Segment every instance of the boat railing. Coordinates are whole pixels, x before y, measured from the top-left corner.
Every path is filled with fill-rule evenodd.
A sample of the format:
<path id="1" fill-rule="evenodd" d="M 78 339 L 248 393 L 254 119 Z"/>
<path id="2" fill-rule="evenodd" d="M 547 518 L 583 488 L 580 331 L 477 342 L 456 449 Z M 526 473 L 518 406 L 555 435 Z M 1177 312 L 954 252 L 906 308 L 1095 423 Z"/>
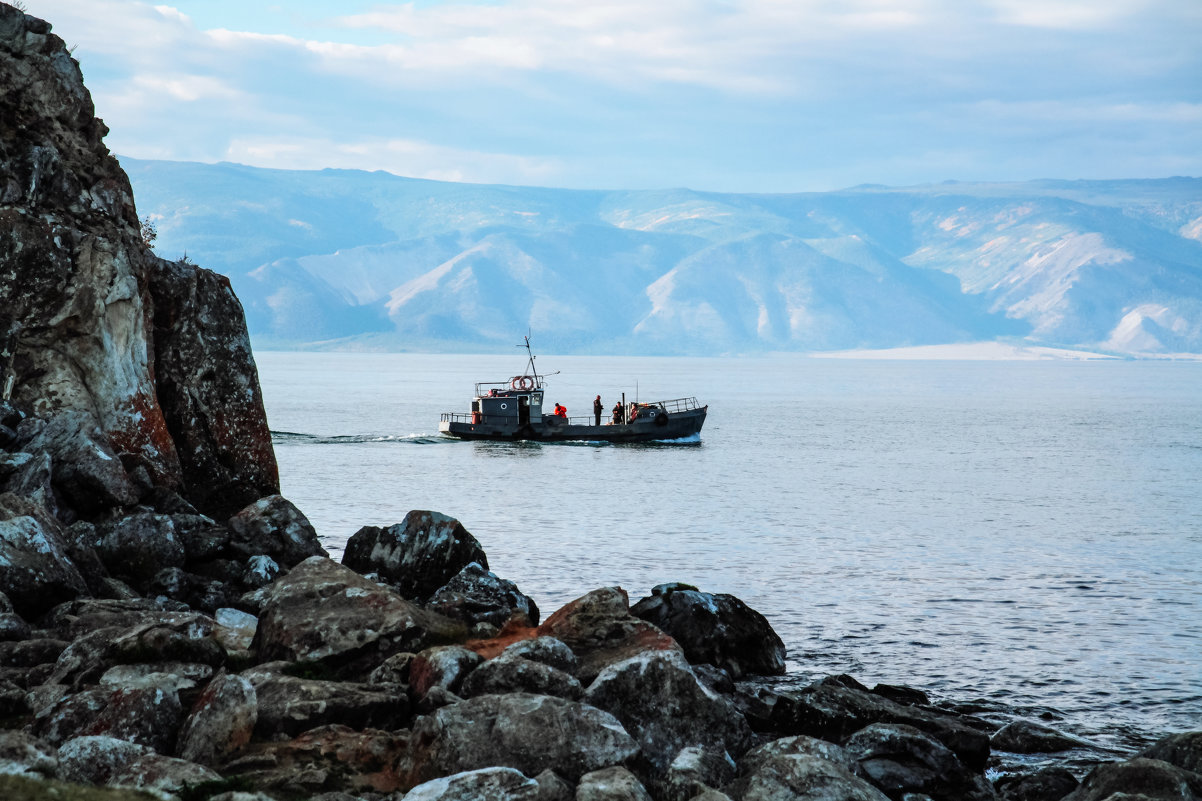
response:
<path id="1" fill-rule="evenodd" d="M 676 413 L 700 409 L 701 405 L 695 397 L 676 398 L 675 399 L 658 401 L 647 405 L 661 408 L 669 413 Z M 645 404 L 638 404 L 642 406 Z"/>
<path id="2" fill-rule="evenodd" d="M 519 376 L 508 380 L 499 382 L 480 382 L 475 384 L 475 396 L 482 397 L 492 394 L 498 394 L 514 392 L 524 392 L 542 389 L 542 381 L 532 376 Z M 527 383 L 519 382 L 521 378 L 529 379 Z"/>

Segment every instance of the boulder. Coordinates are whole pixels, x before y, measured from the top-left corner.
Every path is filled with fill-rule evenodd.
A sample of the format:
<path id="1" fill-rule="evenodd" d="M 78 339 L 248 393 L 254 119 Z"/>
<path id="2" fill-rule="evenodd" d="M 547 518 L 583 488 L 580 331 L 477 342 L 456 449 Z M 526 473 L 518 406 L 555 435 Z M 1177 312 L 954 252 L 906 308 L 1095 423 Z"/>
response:
<path id="1" fill-rule="evenodd" d="M 652 801 L 651 796 L 635 775 L 622 766 L 613 766 L 584 774 L 581 778 L 576 790 L 575 801 Z"/>
<path id="2" fill-rule="evenodd" d="M 733 780 L 736 774 L 736 764 L 725 751 L 717 752 L 695 747 L 688 747 L 680 751 L 669 765 L 659 785 L 657 796 L 666 801 L 686 801 L 705 791 L 724 786 Z"/>
<path id="3" fill-rule="evenodd" d="M 1137 757 L 1125 762 L 1103 764 L 1092 770 L 1075 790 L 1064 797 L 1062 801 L 1104 801 L 1120 794 L 1127 794 L 1141 800 L 1145 798 L 1160 801 L 1193 801 L 1202 796 L 1202 774 L 1188 771 L 1164 761 L 1142 757 Z"/>
<path id="4" fill-rule="evenodd" d="M 190 608 L 212 614 L 218 609 L 237 602 L 239 593 L 225 581 L 197 575 L 176 567 L 160 570 L 143 586 L 148 594 L 181 602 Z"/>
<path id="5" fill-rule="evenodd" d="M 464 680 L 459 694 L 466 698 L 487 694 L 522 692 L 540 695 L 549 695 L 578 701 L 585 694 L 580 682 L 568 673 L 545 664 L 516 656 L 509 656 L 507 651 L 501 656 L 490 660 L 475 668 Z"/>
<path id="6" fill-rule="evenodd" d="M 404 797 L 406 801 L 538 801 L 539 784 L 518 771 L 508 767 L 496 767 L 469 771 L 429 781 L 411 789 Z"/>
<path id="7" fill-rule="evenodd" d="M 329 725 L 312 730 L 286 741 L 250 744 L 241 757 L 230 762 L 223 768 L 223 773 L 239 782 L 286 797 L 311 798 L 323 792 L 341 792 L 375 798 L 380 797 L 369 793 L 392 793 L 402 788 L 397 769 L 407 751 L 408 733 L 370 729 L 360 732 L 341 725 Z"/>
<path id="8" fill-rule="evenodd" d="M 203 689 L 214 675 L 214 667 L 202 664 L 175 662 L 163 662 L 128 665 L 115 665 L 99 677 L 98 686 L 102 687 L 131 689 L 148 688 L 173 689 L 179 696 L 183 705 L 188 708 L 200 696 Z"/>
<path id="9" fill-rule="evenodd" d="M 553 771 L 548 769 L 541 772 L 534 779 L 538 785 L 537 801 L 574 801 L 575 795 L 575 788 L 559 776 Z"/>
<path id="10" fill-rule="evenodd" d="M 728 790 L 741 801 L 888 801 L 888 796 L 864 780 L 854 775 L 842 767 L 819 757 L 803 754 L 782 754 L 765 760 L 751 773 L 734 783 Z"/>
<path id="11" fill-rule="evenodd" d="M 225 649 L 229 654 L 249 654 L 258 623 L 258 617 L 234 608 L 224 607 L 215 610 L 214 618 L 217 625 L 214 631 L 214 637 Z"/>
<path id="12" fill-rule="evenodd" d="M 286 675 L 277 671 L 283 665 L 269 664 L 246 671 L 240 676 L 252 684 L 257 704 L 255 732 L 262 739 L 273 739 L 283 735 L 294 736 L 308 730 L 331 724 L 343 725 L 355 729 L 375 728 L 384 729 L 398 729 L 408 724 L 410 717 L 409 701 L 405 695 L 381 690 L 363 684 L 323 680 Z"/>
<path id="13" fill-rule="evenodd" d="M 149 262 L 148 281 L 153 307 L 154 378 L 156 394 L 179 457 L 184 497 L 205 514 L 224 520 L 261 497 L 279 494 L 278 470 L 242 308 L 225 276 L 189 264 L 154 258 Z"/>
<path id="14" fill-rule="evenodd" d="M 170 515 L 178 539 L 183 545 L 186 557 L 186 563 L 190 565 L 194 563 L 215 559 L 227 551 L 231 540 L 231 532 L 227 527 L 217 524 L 212 518 L 199 514 L 177 513 Z"/>
<path id="15" fill-rule="evenodd" d="M 742 756 L 739 762 L 739 772 L 746 775 L 753 772 L 765 761 L 776 756 L 798 754 L 812 756 L 827 760 L 858 776 L 860 768 L 855 758 L 842 747 L 827 741 L 804 735 L 796 735 L 771 741 L 755 747 Z"/>
<path id="16" fill-rule="evenodd" d="M 424 610 L 377 584 L 325 558 L 311 557 L 268 588 L 260 613 L 253 649 L 260 660 L 319 661 L 336 667 L 362 663 L 364 676 L 394 653 L 420 651 L 433 640 L 448 642 L 464 635 L 461 625 Z"/>
<path id="17" fill-rule="evenodd" d="M 9 597 L 17 614 L 29 619 L 36 619 L 58 604 L 72 599 L 87 592 L 85 581 L 67 555 L 67 546 L 56 529 L 33 516 L 26 515 L 0 520 L 0 591 Z"/>
<path id="18" fill-rule="evenodd" d="M 82 410 L 65 410 L 44 421 L 31 419 L 22 424 L 18 430 L 21 449 L 32 454 L 47 454 L 50 459 L 52 485 L 71 508 L 83 513 L 94 513 L 115 507 L 126 507 L 136 503 L 142 493 L 130 478 L 112 442 L 92 415 Z"/>
<path id="19" fill-rule="evenodd" d="M 226 524 L 231 533 L 229 550 L 243 559 L 259 556 L 266 556 L 286 567 L 292 567 L 311 557 L 328 557 L 327 553 L 321 545 L 314 529 L 308 520 L 296 506 L 280 495 L 273 495 L 257 500 L 239 511 Z"/>
<path id="20" fill-rule="evenodd" d="M 59 773 L 59 756 L 57 750 L 50 744 L 26 732 L 0 729 L 0 775 L 22 775 L 37 778 L 53 778 Z"/>
<path id="21" fill-rule="evenodd" d="M 421 651 L 409 664 L 409 682 L 412 694 L 415 699 L 421 699 L 432 687 L 439 686 L 452 693 L 457 693 L 464 680 L 483 660 L 480 655 L 461 646 L 438 646 Z"/>
<path id="22" fill-rule="evenodd" d="M 631 614 L 653 624 L 673 638 L 683 648 L 686 659 L 695 664 L 711 664 L 727 670 L 735 680 L 747 674 L 779 675 L 785 672 L 785 646 L 765 618 L 733 595 L 705 593 L 684 585 L 660 585 L 652 590 L 652 596 L 642 600 L 630 610 Z"/>
<path id="23" fill-rule="evenodd" d="M 486 571 L 488 567 L 487 558 L 480 544 L 457 520 L 437 512 L 416 510 L 408 513 L 402 522 L 385 528 L 370 526 L 363 527 L 348 540 L 342 561 L 344 565 L 362 574 L 375 574 L 392 586 L 405 598 L 424 600 L 429 598 L 471 563 L 477 563 Z"/>
<path id="24" fill-rule="evenodd" d="M 399 653 L 386 659 L 368 675 L 367 683 L 373 686 L 388 685 L 401 686 L 408 685 L 411 665 L 417 655 L 410 653 Z"/>
<path id="25" fill-rule="evenodd" d="M 1142 752 L 1138 756 L 1150 759 L 1162 760 L 1183 769 L 1202 774 L 1202 730 L 1171 735 L 1163 738 Z"/>
<path id="26" fill-rule="evenodd" d="M 683 655 L 674 651 L 651 651 L 606 667 L 586 690 L 586 702 L 613 714 L 640 745 L 644 756 L 654 771 L 663 773 L 682 748 L 694 746 L 739 757 L 751 746 L 751 731 L 745 720 L 729 701 L 708 689 L 692 672 Z"/>
<path id="27" fill-rule="evenodd" d="M 570 648 L 561 641 L 549 636 L 540 636 L 519 641 L 507 646 L 503 651 L 503 655 L 509 657 L 517 657 L 541 663 L 570 674 L 575 674 L 580 663 Z"/>
<path id="28" fill-rule="evenodd" d="M 553 637 L 565 643 L 580 660 L 575 674 L 583 684 L 588 684 L 607 666 L 647 651 L 671 651 L 683 653 L 679 645 L 656 627 L 630 614 L 627 593 L 619 587 L 609 587 L 592 591 L 559 609 L 537 628 L 537 635 Z"/>
<path id="29" fill-rule="evenodd" d="M 0 613 L 0 642 L 24 641 L 32 637 L 32 629 L 28 623 L 17 614 L 10 612 Z"/>
<path id="30" fill-rule="evenodd" d="M 505 695 L 485 695 L 441 708 L 414 723 L 405 773 L 411 786 L 452 774 L 487 767 L 512 767 L 530 776 L 549 769 L 574 782 L 587 772 L 624 763 L 638 752 L 637 744 L 613 716 L 592 706 L 559 698 L 516 693 Z"/>
<path id="31" fill-rule="evenodd" d="M 1053 729 L 1027 720 L 1018 719 L 1011 722 L 992 735 L 990 742 L 992 749 L 1020 754 L 1051 753 L 1085 747 L 1097 747 L 1081 739 L 1063 734 Z"/>
<path id="32" fill-rule="evenodd" d="M 182 567 L 186 560 L 185 548 L 176 533 L 174 520 L 168 515 L 143 513 L 121 518 L 98 528 L 96 549 L 110 574 L 137 587 L 146 587 L 154 576 L 164 568 Z"/>
<path id="33" fill-rule="evenodd" d="M 984 770 L 990 751 L 988 735 L 982 731 L 983 725 L 970 725 L 960 717 L 923 708 L 902 705 L 867 691 L 853 688 L 837 682 L 821 681 L 799 692 L 779 693 L 771 712 L 771 724 L 776 730 L 786 734 L 804 734 L 842 744 L 854 733 L 873 723 L 900 723 L 909 725 L 929 734 L 951 749 L 965 766 L 974 771 Z"/>
<path id="34" fill-rule="evenodd" d="M 145 755 L 154 753 L 153 749 L 147 746 L 109 736 L 84 735 L 69 739 L 59 747 L 60 777 L 66 781 L 82 784 L 107 785 L 115 777 L 125 776 L 129 766 Z"/>
<path id="35" fill-rule="evenodd" d="M 1031 774 L 1005 777 L 999 780 L 996 785 L 1002 801 L 1059 801 L 1078 787 L 1079 783 L 1075 776 L 1065 768 L 1052 766 Z"/>
<path id="36" fill-rule="evenodd" d="M 872 784 L 892 797 L 906 793 L 925 794 L 935 801 L 994 801 L 997 797 L 992 787 L 982 776 L 965 768 L 952 751 L 931 736 L 905 724 L 871 724 L 849 738 L 844 749 L 859 765 L 861 774 Z"/>
<path id="37" fill-rule="evenodd" d="M 141 756 L 127 766 L 124 772 L 113 776 L 109 781 L 110 786 L 130 788 L 150 792 L 160 797 L 175 795 L 197 786 L 220 781 L 222 777 L 211 769 L 180 759 L 156 753 L 149 753 Z"/>
<path id="38" fill-rule="evenodd" d="M 258 720 L 258 700 L 255 686 L 243 676 L 231 676 L 221 672 L 207 685 L 180 729 L 176 751 L 178 756 L 188 761 L 217 768 L 249 742 Z"/>
<path id="39" fill-rule="evenodd" d="M 435 592 L 426 605 L 428 609 L 469 624 L 487 623 L 500 627 L 516 615 L 521 625 L 534 626 L 539 623 L 539 610 L 533 599 L 521 593 L 516 584 L 500 578 L 475 561 L 466 566 L 449 581 Z"/>
<path id="40" fill-rule="evenodd" d="M 76 736 L 102 735 L 147 746 L 160 753 L 171 753 L 175 747 L 176 734 L 183 719 L 183 710 L 171 679 L 164 679 L 160 686 L 131 689 L 101 687 L 68 696 L 37 713 L 30 727 L 32 732 L 53 745 L 59 745 Z"/>

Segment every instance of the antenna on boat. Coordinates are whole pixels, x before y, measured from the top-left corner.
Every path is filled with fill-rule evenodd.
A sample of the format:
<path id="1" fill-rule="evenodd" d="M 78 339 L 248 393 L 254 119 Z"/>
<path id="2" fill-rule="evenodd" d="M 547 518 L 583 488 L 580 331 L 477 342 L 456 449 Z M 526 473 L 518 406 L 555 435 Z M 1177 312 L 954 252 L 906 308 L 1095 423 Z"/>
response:
<path id="1" fill-rule="evenodd" d="M 530 344 L 530 337 L 529 332 L 524 338 L 525 341 L 524 346 L 528 353 L 528 359 L 527 374 L 532 375 L 535 381 L 535 387 L 539 386 L 541 382 L 539 378 L 535 364 L 535 358 L 532 352 Z"/>

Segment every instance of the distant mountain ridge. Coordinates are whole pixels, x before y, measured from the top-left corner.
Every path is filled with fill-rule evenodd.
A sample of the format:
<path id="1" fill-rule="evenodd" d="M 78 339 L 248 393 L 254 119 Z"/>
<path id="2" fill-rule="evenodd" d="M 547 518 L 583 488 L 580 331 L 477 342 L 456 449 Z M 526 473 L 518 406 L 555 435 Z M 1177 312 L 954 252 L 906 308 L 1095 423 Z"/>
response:
<path id="1" fill-rule="evenodd" d="M 249 328 L 259 346 L 426 350 L 505 350 L 530 329 L 545 352 L 694 354 L 859 349 L 998 340 L 1136 354 L 1202 353 L 1202 179 L 953 183 L 903 188 L 864 186 L 835 192 L 780 195 L 727 194 L 687 190 L 591 191 L 447 183 L 347 170 L 294 171 L 122 158 L 142 214 L 155 219 L 160 256 L 188 258 L 227 275 L 246 308 Z"/>

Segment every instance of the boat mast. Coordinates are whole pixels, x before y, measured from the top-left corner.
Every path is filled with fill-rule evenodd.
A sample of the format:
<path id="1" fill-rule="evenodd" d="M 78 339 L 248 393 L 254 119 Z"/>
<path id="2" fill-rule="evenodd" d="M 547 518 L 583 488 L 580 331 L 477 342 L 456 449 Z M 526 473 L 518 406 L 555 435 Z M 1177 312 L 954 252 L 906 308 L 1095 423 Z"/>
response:
<path id="1" fill-rule="evenodd" d="M 533 376 L 537 388 L 541 383 L 535 365 L 535 357 L 533 356 L 529 340 L 529 334 L 524 337 L 525 343 L 525 347 L 528 353 L 528 364 L 526 370 L 526 374 Z"/>

